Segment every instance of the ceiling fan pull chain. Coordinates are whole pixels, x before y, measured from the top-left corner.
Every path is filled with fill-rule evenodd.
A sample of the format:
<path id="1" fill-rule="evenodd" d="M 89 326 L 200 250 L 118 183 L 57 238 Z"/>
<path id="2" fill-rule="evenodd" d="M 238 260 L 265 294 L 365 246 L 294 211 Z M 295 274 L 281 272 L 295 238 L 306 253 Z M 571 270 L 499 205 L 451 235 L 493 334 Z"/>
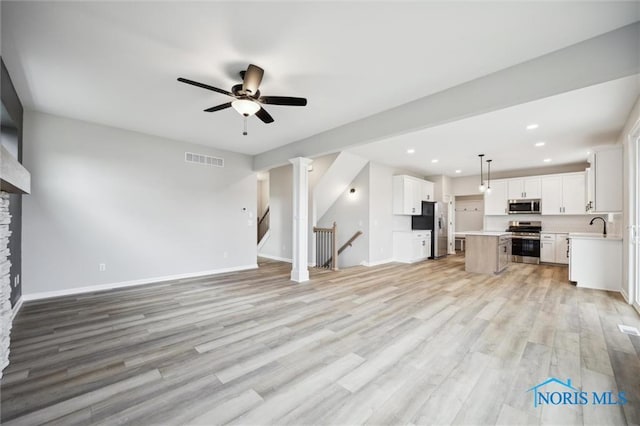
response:
<path id="1" fill-rule="evenodd" d="M 244 129 L 243 134 L 245 137 L 248 133 L 247 132 L 247 115 L 245 115 L 243 116 L 244 122 Z"/>

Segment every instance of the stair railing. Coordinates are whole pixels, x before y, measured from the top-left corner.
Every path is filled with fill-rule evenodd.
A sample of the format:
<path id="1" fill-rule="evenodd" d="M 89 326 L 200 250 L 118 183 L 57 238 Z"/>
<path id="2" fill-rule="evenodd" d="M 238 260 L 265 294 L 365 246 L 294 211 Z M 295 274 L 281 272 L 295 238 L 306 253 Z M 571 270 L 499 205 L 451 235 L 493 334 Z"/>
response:
<path id="1" fill-rule="evenodd" d="M 260 242 L 266 233 L 269 229 L 270 208 L 268 205 L 264 213 L 260 218 L 258 222 L 257 229 L 257 239 L 258 243 Z"/>
<path id="2" fill-rule="evenodd" d="M 334 221 L 332 228 L 326 228 L 314 227 L 313 231 L 315 235 L 316 247 L 316 261 L 315 263 L 317 268 L 330 269 L 336 271 L 338 270 L 337 261 L 338 254 L 337 241 L 337 226 Z"/>
<path id="3" fill-rule="evenodd" d="M 322 228 L 314 227 L 313 229 L 316 236 L 316 267 L 324 269 L 338 270 L 337 260 L 339 255 L 345 250 L 353 245 L 353 242 L 364 232 L 358 231 L 345 243 L 337 250 L 337 227 L 335 221 L 332 228 Z"/>

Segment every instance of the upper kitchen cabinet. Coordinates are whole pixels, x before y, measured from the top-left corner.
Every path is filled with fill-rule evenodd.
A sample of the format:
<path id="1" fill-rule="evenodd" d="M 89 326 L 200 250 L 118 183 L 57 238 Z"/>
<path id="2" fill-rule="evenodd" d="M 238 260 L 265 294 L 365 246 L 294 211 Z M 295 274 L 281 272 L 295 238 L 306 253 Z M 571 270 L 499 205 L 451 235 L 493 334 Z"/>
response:
<path id="1" fill-rule="evenodd" d="M 429 201 L 434 201 L 435 199 L 435 186 L 433 182 L 427 181 L 422 181 L 423 183 L 423 193 L 425 198 L 423 198 L 424 200 Z"/>
<path id="2" fill-rule="evenodd" d="M 533 177 L 529 178 L 508 179 L 508 199 L 537 199 L 541 198 L 541 177 Z"/>
<path id="3" fill-rule="evenodd" d="M 434 187 L 433 183 L 421 179 L 406 175 L 393 176 L 393 214 L 400 215 L 422 215 L 422 201 L 432 201 L 434 197 Z"/>
<path id="4" fill-rule="evenodd" d="M 618 146 L 596 149 L 589 157 L 590 169 L 588 169 L 587 188 L 587 201 L 585 209 L 590 213 L 602 213 L 621 212 L 623 207 L 623 156 L 622 147 Z"/>
<path id="5" fill-rule="evenodd" d="M 484 194 L 485 215 L 507 215 L 508 211 L 508 180 L 495 180 L 490 182 L 491 187 L 491 191 Z"/>
<path id="6" fill-rule="evenodd" d="M 546 176 L 541 178 L 541 191 L 540 195 L 541 201 L 541 213 L 544 215 L 562 215 L 566 214 L 577 215 L 585 213 L 585 172 Z"/>

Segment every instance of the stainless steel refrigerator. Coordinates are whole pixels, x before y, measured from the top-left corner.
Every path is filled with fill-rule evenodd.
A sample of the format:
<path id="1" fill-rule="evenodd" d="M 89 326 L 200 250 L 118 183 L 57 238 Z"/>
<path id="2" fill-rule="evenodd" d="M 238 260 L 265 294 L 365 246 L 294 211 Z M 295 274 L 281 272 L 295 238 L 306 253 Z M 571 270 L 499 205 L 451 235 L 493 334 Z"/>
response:
<path id="1" fill-rule="evenodd" d="M 417 230 L 430 230 L 432 235 L 431 240 L 431 258 L 439 258 L 448 255 L 448 208 L 446 203 L 442 202 L 436 202 L 422 201 L 422 215 L 416 216 L 412 216 L 412 229 Z"/>

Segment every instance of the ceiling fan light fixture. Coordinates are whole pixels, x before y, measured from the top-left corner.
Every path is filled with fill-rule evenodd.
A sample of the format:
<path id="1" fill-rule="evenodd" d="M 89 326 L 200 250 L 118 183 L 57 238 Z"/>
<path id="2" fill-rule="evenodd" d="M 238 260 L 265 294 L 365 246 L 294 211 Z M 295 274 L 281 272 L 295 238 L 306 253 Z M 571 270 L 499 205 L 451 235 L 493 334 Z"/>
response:
<path id="1" fill-rule="evenodd" d="M 253 101 L 246 99 L 237 99 L 231 103 L 233 108 L 239 113 L 244 116 L 249 116 L 253 115 L 258 112 L 262 108 L 259 104 Z"/>

